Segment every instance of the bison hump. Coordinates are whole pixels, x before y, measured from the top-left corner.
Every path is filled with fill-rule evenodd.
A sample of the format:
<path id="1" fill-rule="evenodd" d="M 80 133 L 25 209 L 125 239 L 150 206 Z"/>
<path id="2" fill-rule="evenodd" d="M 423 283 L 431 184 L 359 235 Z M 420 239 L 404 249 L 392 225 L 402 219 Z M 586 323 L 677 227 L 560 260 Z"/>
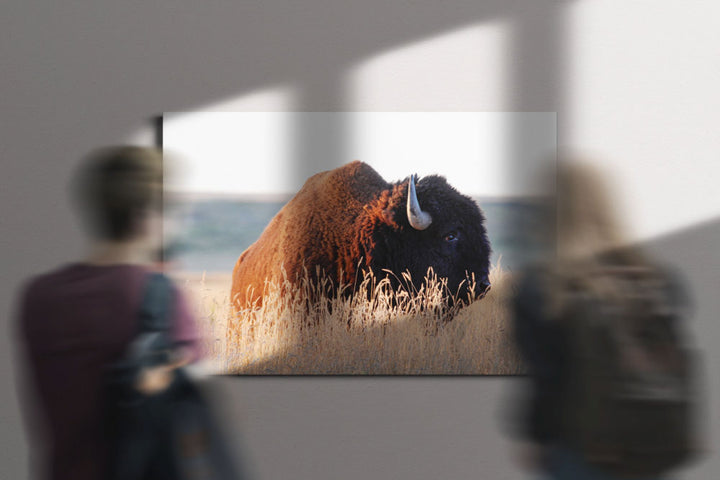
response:
<path id="1" fill-rule="evenodd" d="M 370 260 L 360 238 L 366 237 L 363 227 L 371 207 L 392 188 L 371 166 L 359 161 L 355 161 L 336 169 L 319 173 L 309 178 L 301 189 L 281 210 L 271 221 L 257 241 L 242 254 L 234 269 L 233 294 L 240 294 L 242 300 L 249 285 L 257 291 L 262 291 L 265 279 L 280 279 L 280 265 L 284 269 L 291 282 L 307 268 L 312 276 L 316 267 L 330 275 L 332 280 L 346 282 L 353 276 L 359 259 Z"/>
<path id="2" fill-rule="evenodd" d="M 316 174 L 308 179 L 296 197 L 311 196 L 323 201 L 328 207 L 339 208 L 349 203 L 357 206 L 366 205 L 380 195 L 382 191 L 387 189 L 391 186 L 370 166 L 365 163 L 356 160 L 341 167 Z"/>

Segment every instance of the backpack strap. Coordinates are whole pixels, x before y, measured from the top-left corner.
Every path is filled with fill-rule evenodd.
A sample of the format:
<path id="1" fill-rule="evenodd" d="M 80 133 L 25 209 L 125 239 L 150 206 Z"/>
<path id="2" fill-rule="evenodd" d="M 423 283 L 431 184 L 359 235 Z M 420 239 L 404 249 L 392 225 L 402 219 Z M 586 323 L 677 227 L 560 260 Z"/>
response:
<path id="1" fill-rule="evenodd" d="M 146 287 L 140 309 L 139 329 L 140 333 L 151 332 L 169 331 L 170 327 L 170 313 L 173 294 L 173 290 L 171 282 L 168 277 L 161 273 L 153 272 L 148 275 Z"/>
<path id="2" fill-rule="evenodd" d="M 148 275 L 138 315 L 138 333 L 126 351 L 125 359 L 129 361 L 149 365 L 156 365 L 170 362 L 172 343 L 170 337 L 170 321 L 173 292 L 171 281 L 162 273 L 153 272 Z"/>

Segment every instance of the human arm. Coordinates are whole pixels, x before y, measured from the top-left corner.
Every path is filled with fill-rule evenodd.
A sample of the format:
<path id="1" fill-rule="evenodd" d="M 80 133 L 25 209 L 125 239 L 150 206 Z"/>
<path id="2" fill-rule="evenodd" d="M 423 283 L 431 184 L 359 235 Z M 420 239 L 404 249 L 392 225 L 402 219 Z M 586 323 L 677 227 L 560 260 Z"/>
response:
<path id="1" fill-rule="evenodd" d="M 168 362 L 160 365 L 156 365 L 143 368 L 138 375 L 136 387 L 139 391 L 145 394 L 155 394 L 165 390 L 170 385 L 175 370 L 198 360 L 202 357 L 201 340 L 200 334 L 183 292 L 173 284 L 172 289 L 172 305 L 168 311 L 171 316 L 169 334 L 172 345 L 172 352 Z"/>

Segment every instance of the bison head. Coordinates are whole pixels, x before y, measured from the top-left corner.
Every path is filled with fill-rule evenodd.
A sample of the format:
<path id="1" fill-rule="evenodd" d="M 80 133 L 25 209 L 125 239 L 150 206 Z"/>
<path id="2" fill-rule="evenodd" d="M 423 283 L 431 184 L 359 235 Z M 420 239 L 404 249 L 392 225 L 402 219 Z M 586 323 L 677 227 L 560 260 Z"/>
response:
<path id="1" fill-rule="evenodd" d="M 447 183 L 444 177 L 433 175 L 416 180 L 417 176 L 413 175 L 403 181 L 394 184 L 383 211 L 385 222 L 379 222 L 373 230 L 373 248 L 369 265 L 378 275 L 383 268 L 398 273 L 405 271 L 409 273 L 414 288 L 419 289 L 430 268 L 437 277 L 446 280 L 449 295 L 465 299 L 471 286 L 474 282 L 474 293 L 481 296 L 489 287 L 489 268 L 490 246 L 484 224 L 485 218 L 475 201 L 459 192 Z M 395 278 L 395 283 L 402 283 L 402 278 Z"/>

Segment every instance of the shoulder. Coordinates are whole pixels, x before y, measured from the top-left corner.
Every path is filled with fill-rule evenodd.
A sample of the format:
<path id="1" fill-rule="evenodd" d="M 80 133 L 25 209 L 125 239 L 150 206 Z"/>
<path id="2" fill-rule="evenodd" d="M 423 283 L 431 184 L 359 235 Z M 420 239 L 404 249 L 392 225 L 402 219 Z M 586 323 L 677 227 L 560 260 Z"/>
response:
<path id="1" fill-rule="evenodd" d="M 63 266 L 41 273 L 26 278 L 21 284 L 18 290 L 18 298 L 22 308 L 27 304 L 35 302 L 42 302 L 64 285 L 71 276 L 75 268 L 76 264 L 68 264 Z"/>
<path id="2" fill-rule="evenodd" d="M 15 334 L 25 338 L 29 330 L 29 319 L 32 315 L 31 310 L 32 305 L 42 301 L 43 286 L 45 275 L 36 275 L 23 281 L 19 287 L 15 302 L 13 315 L 14 319 L 14 328 L 16 328 Z"/>
<path id="3" fill-rule="evenodd" d="M 693 301 L 688 282 L 681 270 L 674 266 L 667 264 L 658 264 L 656 268 L 664 283 L 664 290 L 670 303 L 674 306 L 689 314 L 693 307 Z"/>
<path id="4" fill-rule="evenodd" d="M 138 293 L 146 286 L 147 278 L 152 271 L 148 266 L 123 264 L 103 266 L 78 262 L 67 264 L 50 271 L 28 278 L 21 287 L 19 293 L 20 301 L 26 304 L 45 305 L 46 309 L 56 303 L 66 305 L 72 302 L 88 302 L 93 298 L 116 298 L 132 304 L 138 300 Z"/>
<path id="5" fill-rule="evenodd" d="M 645 277 L 655 280 L 655 285 L 660 286 L 669 299 L 679 302 L 683 302 L 687 301 L 687 282 L 680 269 L 673 265 L 667 263 L 651 260 L 640 266 L 647 269 L 650 273 Z"/>
<path id="6" fill-rule="evenodd" d="M 173 298 L 177 299 L 181 299 L 185 296 L 184 289 L 180 287 L 178 283 L 170 276 L 162 272 L 147 270 L 145 273 L 145 278 L 146 286 L 153 284 L 172 295 Z"/>
<path id="7" fill-rule="evenodd" d="M 24 296 L 32 295 L 40 293 L 52 286 L 55 283 L 62 280 L 66 276 L 68 271 L 71 271 L 75 264 L 69 264 L 41 273 L 36 274 L 29 277 L 22 283 L 20 290 Z"/>
<path id="8" fill-rule="evenodd" d="M 17 296 L 22 304 L 24 302 L 29 298 L 31 298 L 37 294 L 38 290 L 42 291 L 42 286 L 44 282 L 44 275 L 37 275 L 26 279 L 21 283 L 18 289 L 18 294 Z"/>

